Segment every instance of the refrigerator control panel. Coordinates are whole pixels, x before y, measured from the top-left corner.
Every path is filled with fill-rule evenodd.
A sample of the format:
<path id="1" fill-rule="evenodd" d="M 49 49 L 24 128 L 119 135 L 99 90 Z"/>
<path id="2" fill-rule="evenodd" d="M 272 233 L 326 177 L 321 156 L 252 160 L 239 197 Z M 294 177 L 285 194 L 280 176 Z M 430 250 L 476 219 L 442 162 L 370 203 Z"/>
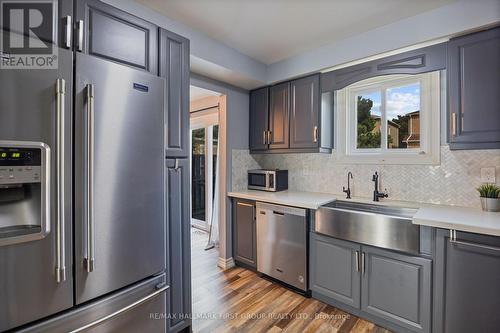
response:
<path id="1" fill-rule="evenodd" d="M 10 147 L 0 146 L 0 185 L 14 184 L 41 183 L 41 174 L 42 170 L 41 161 L 41 154 L 42 156 L 41 148 L 32 148 Z"/>

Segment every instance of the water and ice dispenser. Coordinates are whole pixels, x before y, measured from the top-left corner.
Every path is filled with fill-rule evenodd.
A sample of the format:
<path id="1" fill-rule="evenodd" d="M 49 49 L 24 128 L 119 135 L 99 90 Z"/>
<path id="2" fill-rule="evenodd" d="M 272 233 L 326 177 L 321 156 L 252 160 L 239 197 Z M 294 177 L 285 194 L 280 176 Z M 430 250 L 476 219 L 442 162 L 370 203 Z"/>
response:
<path id="1" fill-rule="evenodd" d="M 50 231 L 50 148 L 42 142 L 0 141 L 0 246 L 36 240 L 45 237 Z"/>

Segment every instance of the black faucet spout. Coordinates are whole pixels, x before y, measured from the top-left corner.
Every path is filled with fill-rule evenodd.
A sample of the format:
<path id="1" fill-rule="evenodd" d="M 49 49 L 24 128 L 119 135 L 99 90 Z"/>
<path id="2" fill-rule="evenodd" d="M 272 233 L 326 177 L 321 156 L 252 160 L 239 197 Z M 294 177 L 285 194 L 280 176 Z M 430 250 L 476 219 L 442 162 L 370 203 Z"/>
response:
<path id="1" fill-rule="evenodd" d="M 385 190 L 385 192 L 379 192 L 379 177 L 378 172 L 375 172 L 373 176 L 372 175 L 372 180 L 375 184 L 374 183 L 373 201 L 378 202 L 380 198 L 387 198 L 388 196 L 388 195 Z"/>
<path id="2" fill-rule="evenodd" d="M 346 199 L 351 199 L 350 178 L 351 179 L 353 179 L 353 176 L 351 172 L 349 171 L 347 175 L 347 190 L 343 185 L 343 192 L 346 193 Z"/>

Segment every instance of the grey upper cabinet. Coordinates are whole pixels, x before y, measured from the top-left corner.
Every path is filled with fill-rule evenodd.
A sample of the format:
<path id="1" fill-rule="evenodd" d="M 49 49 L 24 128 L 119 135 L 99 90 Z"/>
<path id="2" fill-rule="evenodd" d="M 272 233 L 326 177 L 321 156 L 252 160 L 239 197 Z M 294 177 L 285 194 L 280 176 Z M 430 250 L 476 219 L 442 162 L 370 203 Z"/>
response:
<path id="1" fill-rule="evenodd" d="M 356 308 L 359 308 L 361 291 L 360 286 L 359 258 L 361 250 L 361 245 L 311 233 L 310 236 L 310 287 L 314 297 L 319 294 Z"/>
<path id="2" fill-rule="evenodd" d="M 457 242 L 450 242 L 449 231 L 438 228 L 436 238 L 436 251 L 434 277 L 434 299 L 433 307 L 434 311 L 433 332 L 454 333 L 478 332 L 491 333 L 499 331 L 500 323 L 499 311 L 500 307 L 500 237 L 484 236 L 476 234 L 457 232 Z"/>
<path id="3" fill-rule="evenodd" d="M 291 119 L 290 124 L 290 148 L 315 148 L 319 146 L 319 103 L 320 99 L 319 94 L 319 74 L 291 81 L 290 85 L 291 91 L 290 115 Z"/>
<path id="4" fill-rule="evenodd" d="M 256 209 L 255 202 L 246 200 L 234 199 L 233 204 L 233 256 L 236 261 L 252 268 L 256 268 L 257 266 L 256 231 Z"/>
<path id="5" fill-rule="evenodd" d="M 497 28 L 453 39 L 448 43 L 448 88 L 449 140 L 451 149 L 477 149 L 500 148 L 500 106 L 498 102 L 498 93 L 500 89 L 500 28 Z"/>
<path id="6" fill-rule="evenodd" d="M 250 125 L 249 136 L 250 149 L 251 151 L 268 150 L 269 111 L 269 87 L 264 87 L 250 92 L 250 115 L 249 119 Z"/>
<path id="7" fill-rule="evenodd" d="M 289 119 L 290 99 L 289 101 L 290 85 L 289 81 L 271 87 L 270 90 L 269 124 L 269 149 L 284 149 L 289 148 Z"/>
<path id="8" fill-rule="evenodd" d="M 320 74 L 310 76 L 268 87 L 261 88 L 250 92 L 250 118 L 249 143 L 251 153 L 289 153 L 312 152 L 330 152 L 333 147 L 333 92 L 320 93 Z"/>
<path id="9" fill-rule="evenodd" d="M 74 44 L 75 50 L 150 72 L 156 75 L 158 68 L 158 27 L 151 23 L 99 1 L 95 0 L 77 0 L 75 8 L 75 18 L 74 23 L 76 27 L 74 35 Z"/>
<path id="10" fill-rule="evenodd" d="M 447 43 L 443 43 L 434 45 L 374 60 L 328 72 L 321 74 L 321 92 L 332 92 L 335 90 L 341 89 L 353 83 L 373 77 L 385 75 L 400 74 L 417 74 L 446 69 L 446 59 Z"/>
<path id="11" fill-rule="evenodd" d="M 431 260 L 419 257 L 408 256 L 363 245 L 362 282 L 362 289 L 361 310 L 408 329 L 415 332 L 430 332 L 431 308 Z"/>
<path id="12" fill-rule="evenodd" d="M 165 92 L 165 115 L 166 123 L 165 144 L 167 157 L 189 157 L 189 151 L 189 56 L 190 50 L 189 40 L 171 32 L 161 29 L 160 31 L 159 60 L 159 75 L 166 79 Z"/>
<path id="13" fill-rule="evenodd" d="M 167 304 L 167 311 L 172 317 L 167 319 L 167 332 L 178 332 L 191 325 L 191 321 L 187 315 L 191 313 L 191 278 L 190 235 L 189 188 L 189 176 L 190 172 L 188 159 L 166 159 L 166 191 L 167 195 L 166 212 L 167 234 L 167 282 L 170 287 L 168 291 Z"/>

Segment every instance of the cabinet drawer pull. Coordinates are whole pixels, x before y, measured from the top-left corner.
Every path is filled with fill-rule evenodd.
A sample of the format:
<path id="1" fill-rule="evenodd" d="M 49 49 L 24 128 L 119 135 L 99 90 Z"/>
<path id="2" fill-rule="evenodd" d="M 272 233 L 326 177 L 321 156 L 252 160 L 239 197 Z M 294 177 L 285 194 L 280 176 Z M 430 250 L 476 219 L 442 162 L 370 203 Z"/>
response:
<path id="1" fill-rule="evenodd" d="M 456 121 L 457 121 L 456 117 L 456 113 L 453 112 L 451 115 L 452 119 L 451 118 L 452 126 L 452 136 L 456 136 L 456 124 L 457 126 Z"/>
<path id="2" fill-rule="evenodd" d="M 453 239 L 450 238 L 450 243 L 452 244 L 459 245 L 463 245 L 477 248 L 486 250 L 490 250 L 498 252 L 500 252 L 500 248 L 499 247 L 484 245 L 470 242 Z"/>
<path id="3" fill-rule="evenodd" d="M 241 202 L 237 202 L 237 205 L 242 206 L 250 207 L 254 207 L 254 205 L 246 203 Z"/>

